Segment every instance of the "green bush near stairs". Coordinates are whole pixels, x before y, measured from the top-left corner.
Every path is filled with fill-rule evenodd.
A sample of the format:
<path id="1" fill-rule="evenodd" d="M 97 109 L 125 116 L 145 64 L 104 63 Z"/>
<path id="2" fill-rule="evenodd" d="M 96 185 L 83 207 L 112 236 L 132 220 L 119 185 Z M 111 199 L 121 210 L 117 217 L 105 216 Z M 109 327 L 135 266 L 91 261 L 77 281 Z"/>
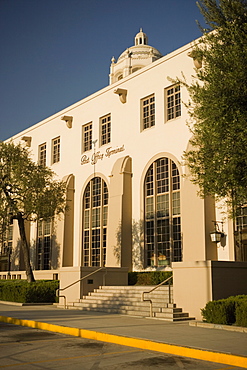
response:
<path id="1" fill-rule="evenodd" d="M 228 298 L 215 301 L 211 301 L 207 303 L 205 307 L 201 310 L 204 321 L 210 323 L 226 325 L 235 325 L 240 326 L 247 327 L 247 295 L 240 295 L 238 296 L 232 296 Z"/>
<path id="2" fill-rule="evenodd" d="M 150 272 L 129 272 L 128 277 L 128 285 L 157 285 L 159 284 L 171 276 L 172 276 L 172 272 L 170 271 L 154 271 Z M 172 278 L 170 281 L 171 285 L 172 283 Z M 163 285 L 169 284 L 169 282 L 168 282 Z"/>
<path id="3" fill-rule="evenodd" d="M 31 283 L 24 280 L 0 280 L 0 300 L 5 301 L 15 302 L 22 303 L 55 303 L 57 300 L 56 295 L 56 291 L 59 287 L 59 281 L 55 280 L 41 280 Z"/>

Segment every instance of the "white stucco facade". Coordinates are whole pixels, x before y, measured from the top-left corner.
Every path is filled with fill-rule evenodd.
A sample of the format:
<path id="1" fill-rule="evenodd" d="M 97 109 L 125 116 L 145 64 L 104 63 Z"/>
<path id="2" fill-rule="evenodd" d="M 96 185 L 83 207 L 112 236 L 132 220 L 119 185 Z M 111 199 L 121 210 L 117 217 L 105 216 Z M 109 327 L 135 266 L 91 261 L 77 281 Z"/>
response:
<path id="1" fill-rule="evenodd" d="M 170 81 L 184 74 L 188 83 L 191 81 L 195 66 L 192 58 L 187 55 L 192 49 L 193 45 L 189 44 L 163 57 L 157 50 L 147 44 L 147 35 L 141 30 L 136 36 L 134 45 L 123 52 L 118 60 L 113 60 L 110 69 L 110 84 L 103 89 L 72 105 L 11 138 L 15 142 L 27 143 L 22 137 L 29 138 L 31 151 L 34 161 L 39 162 L 41 147 L 45 143 L 46 163 L 57 175 L 59 179 L 67 179 L 71 207 L 69 216 L 63 217 L 54 228 L 56 242 L 59 246 L 55 262 L 49 266 L 51 274 L 53 269 L 59 275 L 61 271 L 77 271 L 84 267 L 98 267 L 102 266 L 132 270 L 176 269 L 196 261 L 235 261 L 232 220 L 224 220 L 224 231 L 227 235 L 222 246 L 211 242 L 209 233 L 213 230 L 213 220 L 221 221 L 225 216 L 216 208 L 213 199 L 202 199 L 197 196 L 197 189 L 185 175 L 189 171 L 183 166 L 182 156 L 188 145 L 191 134 L 187 125 L 188 114 L 183 103 L 188 101 L 188 92 L 184 86 L 180 86 L 180 90 L 177 94 L 172 90 L 173 100 L 168 101 L 168 90 L 177 87 Z M 93 257 L 91 249 L 94 243 L 92 229 L 85 227 L 85 191 L 96 176 L 108 190 L 107 222 L 100 212 L 101 222 L 99 229 L 99 254 L 105 253 L 105 257 Z M 32 223 L 30 230 L 30 243 L 32 247 L 32 262 L 34 271 L 41 270 L 47 275 L 49 269 L 42 269 L 42 263 L 37 267 L 37 223 Z M 152 165 L 157 177 L 153 184 L 156 194 L 149 198 L 146 193 L 147 173 Z M 163 198 L 159 198 L 159 175 L 162 181 L 170 181 L 173 188 L 167 191 L 161 191 Z M 54 139 L 59 138 L 59 160 L 53 164 Z M 158 173 L 158 159 L 166 159 L 166 166 L 167 176 Z M 148 202 L 152 202 L 154 221 L 151 228 L 147 212 Z M 89 261 L 85 264 L 86 258 L 85 235 L 89 235 Z M 169 259 L 162 251 L 160 260 L 157 252 L 172 248 L 176 244 L 178 250 L 169 252 Z M 167 199 L 167 211 L 164 205 L 159 206 L 160 199 Z M 153 239 L 147 247 L 150 226 Z M 169 104 L 174 107 L 173 116 L 169 108 Z M 85 129 L 89 134 L 89 140 L 85 139 Z M 179 185 L 174 185 L 175 177 L 179 179 Z M 167 263 L 159 262 L 163 259 L 167 259 Z M 160 219 L 168 221 L 162 224 Z M 75 273 L 72 278 L 80 276 Z M 164 233 L 170 234 L 163 238 Z M 16 271 L 20 268 L 15 264 Z M 90 214 L 93 218 L 93 208 Z M 175 102 L 179 98 L 182 102 Z M 155 236 L 156 230 L 159 236 Z"/>

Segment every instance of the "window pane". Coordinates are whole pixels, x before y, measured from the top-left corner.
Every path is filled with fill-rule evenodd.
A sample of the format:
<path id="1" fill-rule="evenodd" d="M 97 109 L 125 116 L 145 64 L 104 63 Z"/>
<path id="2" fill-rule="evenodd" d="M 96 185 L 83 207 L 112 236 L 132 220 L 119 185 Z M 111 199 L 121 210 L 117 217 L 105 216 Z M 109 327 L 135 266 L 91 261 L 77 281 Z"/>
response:
<path id="1" fill-rule="evenodd" d="M 177 117 L 181 116 L 181 102 L 180 85 L 178 85 L 167 89 L 166 92 L 166 108 L 167 120 L 173 119 Z"/>
<path id="2" fill-rule="evenodd" d="M 103 117 L 100 122 L 101 126 L 101 145 L 103 145 L 109 143 L 111 140 L 111 115 L 106 115 L 108 116 Z"/>
<path id="3" fill-rule="evenodd" d="M 83 204 L 84 209 L 83 210 L 83 263 L 84 266 L 100 266 L 105 264 L 106 256 L 106 241 L 107 229 L 108 203 L 108 191 L 106 183 L 100 178 L 96 177 L 89 182 L 85 188 Z"/>
<path id="4" fill-rule="evenodd" d="M 91 149 L 92 149 L 92 123 L 90 123 L 83 126 L 83 151 L 87 151 Z"/>
<path id="5" fill-rule="evenodd" d="M 157 217 L 169 217 L 169 194 L 165 194 L 157 196 Z"/>
<path id="6" fill-rule="evenodd" d="M 178 261 L 182 259 L 181 242 L 181 232 L 180 217 L 173 216 L 180 216 L 180 191 L 179 193 L 180 183 L 179 172 L 177 167 L 173 161 L 167 158 L 160 158 L 153 163 L 149 168 L 146 175 L 144 187 L 145 191 L 145 252 L 147 265 L 151 266 L 155 265 L 164 266 L 168 264 L 172 261 Z"/>
<path id="7" fill-rule="evenodd" d="M 56 137 L 58 138 L 53 139 L 52 144 L 52 163 L 56 163 L 60 161 L 60 137 Z"/>
<path id="8" fill-rule="evenodd" d="M 153 95 L 149 97 L 142 100 L 142 128 L 145 129 L 146 129 L 155 125 L 155 96 Z"/>
<path id="9" fill-rule="evenodd" d="M 178 192 L 172 194 L 172 209 L 173 213 L 171 214 L 175 215 L 179 215 L 180 213 L 180 193 Z"/>

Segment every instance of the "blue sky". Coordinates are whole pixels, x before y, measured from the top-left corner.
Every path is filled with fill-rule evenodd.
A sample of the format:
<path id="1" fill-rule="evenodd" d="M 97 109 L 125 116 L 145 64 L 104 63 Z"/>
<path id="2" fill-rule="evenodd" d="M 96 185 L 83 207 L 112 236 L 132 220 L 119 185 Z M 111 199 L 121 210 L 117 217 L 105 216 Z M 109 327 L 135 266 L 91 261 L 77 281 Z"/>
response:
<path id="1" fill-rule="evenodd" d="M 1 110 L 0 131 L 0 140 L 4 140 L 108 85 L 108 78 L 110 63 L 112 56 L 116 58 L 128 47 L 132 46 L 134 42 L 134 37 L 141 27 L 148 37 L 150 45 L 156 48 L 164 55 L 192 41 L 201 35 L 196 20 L 203 24 L 203 20 L 194 0 L 40 0 L 0 0 L 0 106 Z"/>

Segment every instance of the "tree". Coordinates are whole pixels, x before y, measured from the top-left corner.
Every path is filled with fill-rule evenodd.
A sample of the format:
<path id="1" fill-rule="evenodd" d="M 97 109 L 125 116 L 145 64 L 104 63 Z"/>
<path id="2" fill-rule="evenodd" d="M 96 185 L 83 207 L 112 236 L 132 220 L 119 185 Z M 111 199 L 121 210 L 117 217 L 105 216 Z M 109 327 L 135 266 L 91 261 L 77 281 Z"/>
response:
<path id="1" fill-rule="evenodd" d="M 65 211 L 65 183 L 55 180 L 55 174 L 48 168 L 37 164 L 31 159 L 29 151 L 20 144 L 16 145 L 11 142 L 8 143 L 0 142 L 0 232 L 4 233 L 15 218 L 18 224 L 21 242 L 21 247 L 23 254 L 27 278 L 28 282 L 35 281 L 30 262 L 30 254 L 25 229 L 25 221 L 41 219 L 45 220 L 61 213 Z"/>
<path id="2" fill-rule="evenodd" d="M 197 3 L 208 27 L 203 30 L 203 35 L 190 56 L 202 63 L 202 68 L 197 69 L 191 85 L 186 84 L 190 97 L 190 102 L 187 106 L 193 123 L 191 127 L 193 136 L 190 142 L 190 147 L 184 157 L 191 171 L 193 182 L 199 185 L 201 196 L 211 195 L 221 199 L 226 199 L 231 206 L 231 211 L 234 210 L 234 206 L 246 203 L 247 197 L 247 0 L 202 0 Z"/>

